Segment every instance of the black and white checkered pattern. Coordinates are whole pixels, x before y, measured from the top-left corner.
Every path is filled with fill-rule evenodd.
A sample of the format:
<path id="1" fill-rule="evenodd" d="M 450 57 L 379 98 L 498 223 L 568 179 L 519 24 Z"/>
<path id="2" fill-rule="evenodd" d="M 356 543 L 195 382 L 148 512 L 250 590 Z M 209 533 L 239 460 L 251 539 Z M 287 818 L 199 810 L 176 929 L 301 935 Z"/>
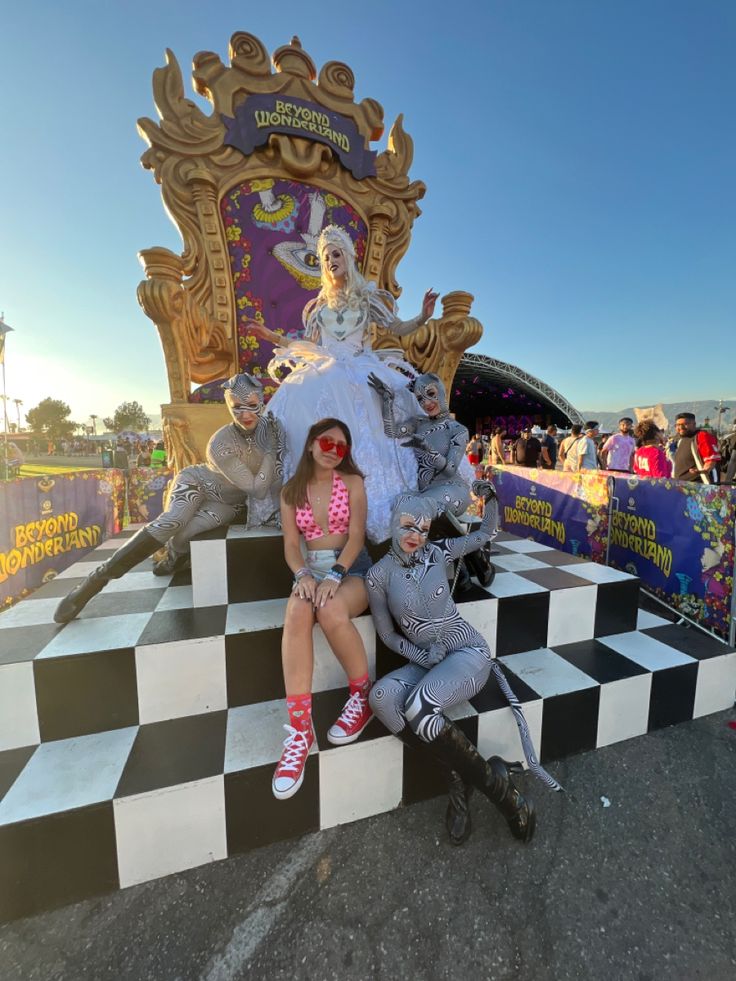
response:
<path id="1" fill-rule="evenodd" d="M 153 577 L 150 558 L 95 597 L 78 619 L 62 627 L 52 621 L 58 599 L 135 529 L 108 543 L 0 617 L 0 917 L 15 917 L 185 869 L 271 842 L 379 813 L 442 791 L 436 774 L 374 720 L 356 744 L 332 748 L 325 738 L 346 697 L 344 674 L 315 627 L 314 715 L 317 738 L 300 792 L 289 801 L 276 801 L 270 792 L 273 768 L 280 755 L 285 717 L 279 639 L 291 577 L 284 567 L 280 534 L 231 528 L 213 532 L 193 542 L 193 571 L 172 577 Z M 460 598 L 462 614 L 486 637 L 524 707 L 532 736 L 544 762 L 731 707 L 736 686 L 736 653 L 712 638 L 637 610 L 639 583 L 633 577 L 503 533 L 494 547 L 497 575 L 488 592 L 477 586 Z M 494 680 L 482 692 L 452 715 L 484 754 L 521 758 L 518 730 Z M 367 649 L 371 674 L 379 677 L 400 662 L 377 639 L 369 616 L 356 620 Z"/>

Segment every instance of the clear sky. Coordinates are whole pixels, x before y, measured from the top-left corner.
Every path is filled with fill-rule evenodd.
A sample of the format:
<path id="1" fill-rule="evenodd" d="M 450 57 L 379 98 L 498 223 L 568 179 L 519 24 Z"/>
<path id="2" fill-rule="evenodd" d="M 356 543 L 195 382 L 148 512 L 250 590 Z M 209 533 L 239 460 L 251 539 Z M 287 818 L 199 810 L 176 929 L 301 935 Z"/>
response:
<path id="1" fill-rule="evenodd" d="M 356 74 L 356 98 L 373 97 L 384 106 L 387 130 L 400 112 L 416 145 L 412 175 L 429 186 L 409 251 L 399 268 L 402 315 L 414 315 L 425 287 L 466 290 L 476 295 L 473 311 L 486 328 L 476 350 L 519 365 L 554 386 L 577 407 L 607 409 L 700 398 L 736 398 L 733 362 L 736 315 L 736 130 L 732 113 L 736 94 L 736 2 L 732 0 L 413 0 L 331 4 L 169 0 L 3 2 L 0 307 L 14 331 L 7 344 L 7 393 L 30 408 L 48 395 L 69 402 L 75 421 L 107 415 L 122 401 L 139 400 L 150 414 L 169 398 L 165 368 L 156 330 L 138 306 L 134 291 L 142 275 L 136 251 L 156 244 L 180 250 L 179 236 L 162 208 L 158 187 L 138 162 L 146 146 L 135 130 L 138 116 L 155 116 L 150 79 L 169 46 L 180 60 L 189 93 L 192 54 L 212 49 L 226 61 L 229 36 L 237 30 L 254 32 L 272 52 L 296 33 L 319 68 L 326 60 L 345 60 Z"/>

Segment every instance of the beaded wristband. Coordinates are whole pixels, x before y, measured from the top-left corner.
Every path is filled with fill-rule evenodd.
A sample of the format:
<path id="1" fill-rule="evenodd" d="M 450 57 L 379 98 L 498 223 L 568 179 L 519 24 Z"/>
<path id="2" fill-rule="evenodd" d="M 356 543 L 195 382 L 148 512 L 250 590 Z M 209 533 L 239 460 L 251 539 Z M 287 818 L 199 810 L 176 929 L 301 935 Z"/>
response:
<path id="1" fill-rule="evenodd" d="M 298 569 L 294 575 L 295 580 L 299 580 L 307 575 L 311 575 L 311 570 L 307 567 L 302 567 Z"/>

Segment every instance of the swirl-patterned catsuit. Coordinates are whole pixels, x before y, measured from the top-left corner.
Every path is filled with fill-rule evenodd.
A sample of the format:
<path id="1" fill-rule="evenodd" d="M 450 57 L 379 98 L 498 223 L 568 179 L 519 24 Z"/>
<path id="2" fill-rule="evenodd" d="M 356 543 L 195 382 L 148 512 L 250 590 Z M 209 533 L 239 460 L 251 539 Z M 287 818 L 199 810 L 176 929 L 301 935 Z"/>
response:
<path id="1" fill-rule="evenodd" d="M 207 446 L 207 463 L 189 466 L 177 473 L 166 511 L 146 526 L 149 533 L 162 544 L 169 542 L 169 549 L 176 554 L 186 553 L 189 541 L 196 535 L 230 522 L 242 511 L 246 495 L 248 500 L 248 525 L 276 523 L 278 519 L 284 439 L 281 425 L 268 413 L 260 418 L 254 430 L 249 432 L 232 422 L 214 433 Z"/>

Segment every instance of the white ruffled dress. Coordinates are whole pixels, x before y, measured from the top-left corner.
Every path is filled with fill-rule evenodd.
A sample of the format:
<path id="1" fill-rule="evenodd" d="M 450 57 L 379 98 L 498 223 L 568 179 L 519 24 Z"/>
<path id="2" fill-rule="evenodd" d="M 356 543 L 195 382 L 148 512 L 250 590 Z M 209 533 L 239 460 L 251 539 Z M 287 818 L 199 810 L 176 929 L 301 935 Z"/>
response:
<path id="1" fill-rule="evenodd" d="M 353 458 L 364 476 L 368 507 L 367 534 L 371 541 L 380 542 L 390 537 L 390 516 L 396 494 L 417 488 L 417 466 L 414 452 L 384 435 L 381 398 L 368 384 L 368 376 L 373 372 L 394 391 L 394 418 L 397 423 L 424 414 L 408 386 L 417 371 L 403 359 L 401 350 L 373 351 L 370 347 L 370 324 L 375 322 L 402 337 L 419 327 L 418 320 L 402 322 L 397 319 L 392 295 L 372 288 L 363 295 L 357 308 L 332 309 L 324 303 L 313 301 L 304 310 L 305 339 L 276 350 L 268 369 L 274 379 L 276 370 L 288 366 L 291 370 L 269 402 L 268 408 L 283 425 L 286 435 L 284 480 L 292 476 L 304 447 L 309 427 L 322 418 L 333 417 L 345 423 L 351 432 Z"/>

